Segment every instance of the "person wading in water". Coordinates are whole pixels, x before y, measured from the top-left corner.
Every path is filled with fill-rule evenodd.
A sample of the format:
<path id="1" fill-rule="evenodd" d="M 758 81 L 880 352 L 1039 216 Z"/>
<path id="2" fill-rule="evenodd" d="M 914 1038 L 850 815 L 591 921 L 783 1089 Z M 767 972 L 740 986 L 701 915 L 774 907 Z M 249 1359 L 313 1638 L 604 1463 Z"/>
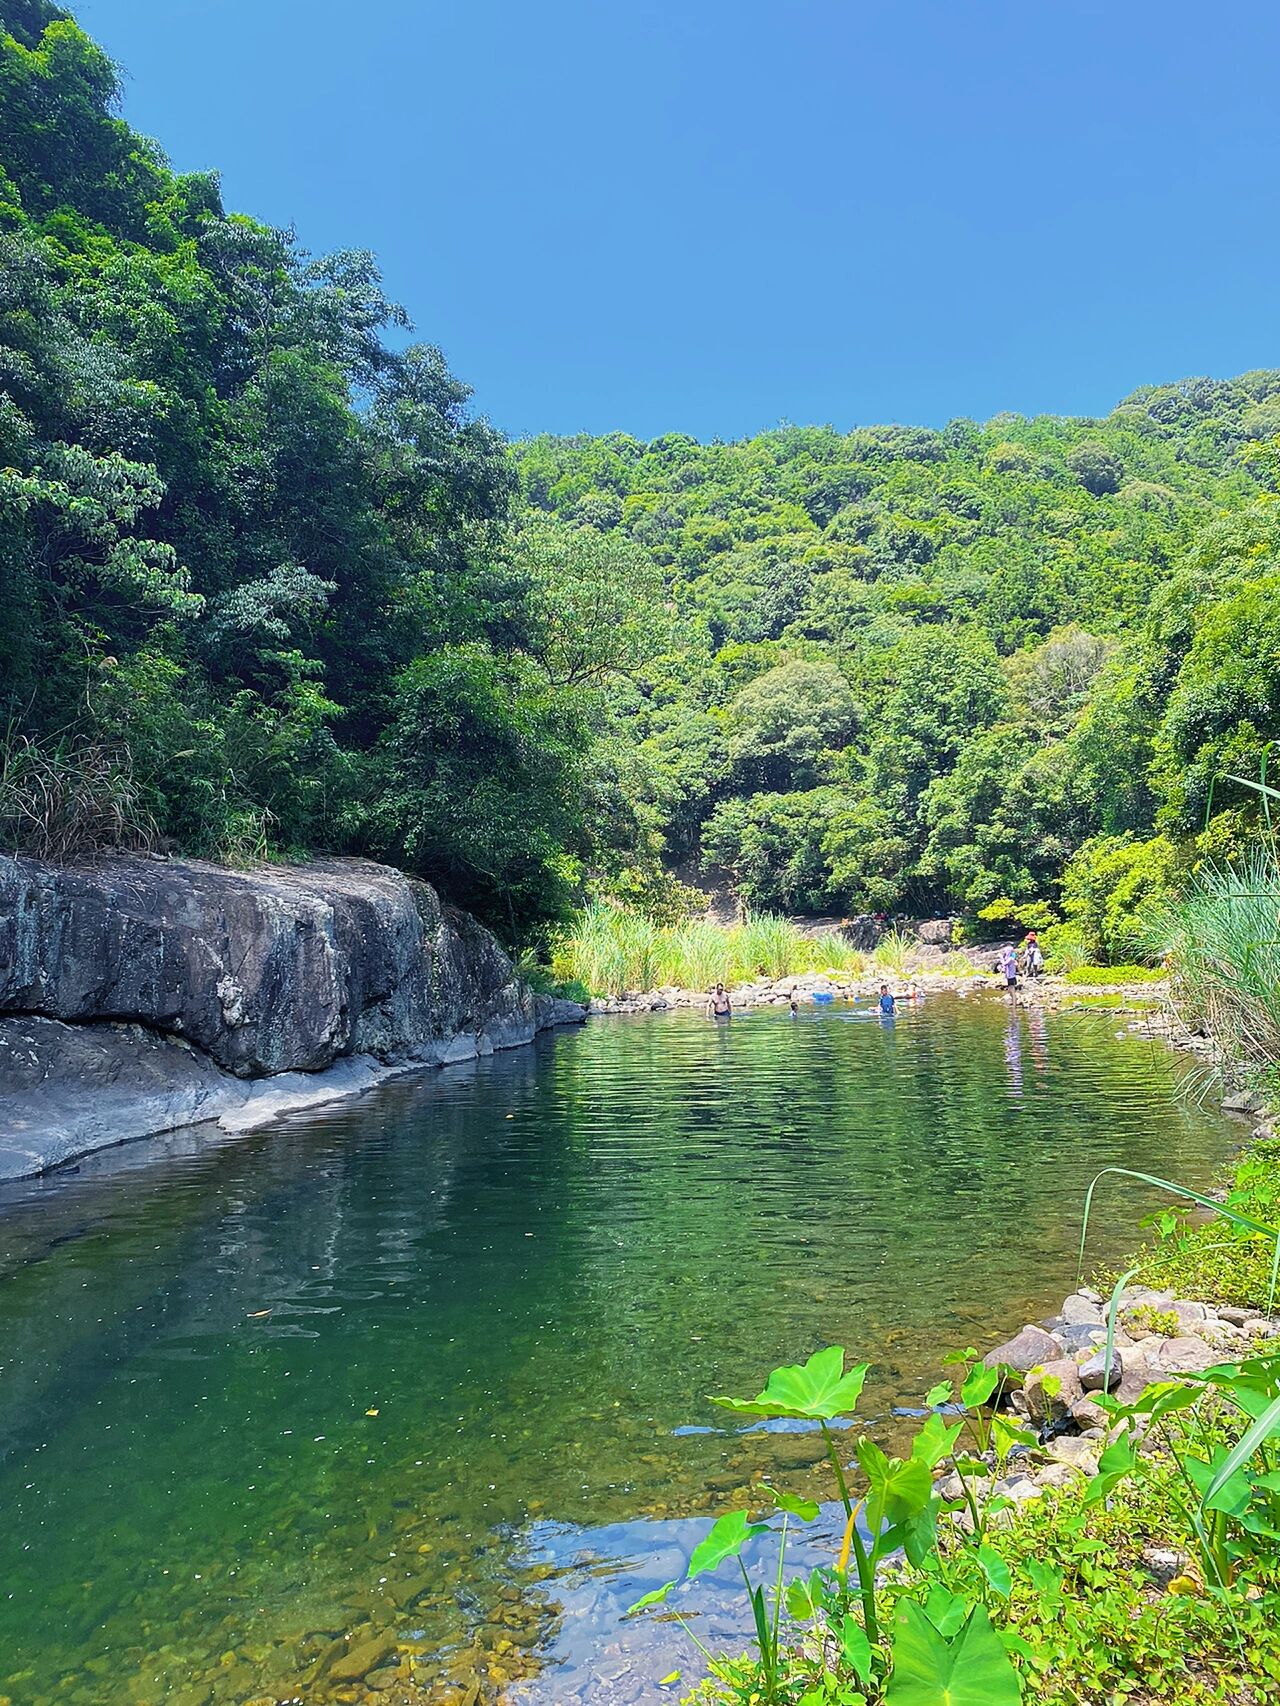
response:
<path id="1" fill-rule="evenodd" d="M 731 1016 L 732 1010 L 730 997 L 724 986 L 723 982 L 717 982 L 707 1001 L 706 1012 L 707 1017 L 722 1018 L 727 1018 Z"/>

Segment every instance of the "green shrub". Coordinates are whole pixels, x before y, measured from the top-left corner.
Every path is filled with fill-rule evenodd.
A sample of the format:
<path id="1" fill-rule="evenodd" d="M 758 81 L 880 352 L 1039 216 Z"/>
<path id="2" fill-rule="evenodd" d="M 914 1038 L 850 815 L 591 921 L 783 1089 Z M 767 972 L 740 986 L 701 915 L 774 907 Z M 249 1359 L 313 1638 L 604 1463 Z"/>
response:
<path id="1" fill-rule="evenodd" d="M 1111 962 L 1131 958 L 1147 948 L 1149 936 L 1144 917 L 1168 895 L 1179 858 L 1174 847 L 1163 835 L 1143 842 L 1127 835 L 1096 837 L 1085 843 L 1070 860 L 1063 875 L 1062 901 L 1067 923 L 1077 930 L 1091 954 Z"/>
<path id="2" fill-rule="evenodd" d="M 981 923 L 997 927 L 994 934 L 1003 935 L 1033 930 L 1039 933 L 1047 930 L 1058 922 L 1057 914 L 1048 903 L 1040 900 L 1016 901 L 1007 897 L 1000 897 L 981 909 L 976 916 Z"/>
<path id="3" fill-rule="evenodd" d="M 1102 966 L 1085 963 L 1076 966 L 1065 973 L 1065 981 L 1070 984 L 1104 986 L 1112 986 L 1160 981 L 1163 977 L 1162 971 L 1147 966 L 1133 965 Z"/>
<path id="4" fill-rule="evenodd" d="M 1074 924 L 1065 924 L 1054 925 L 1040 935 L 1040 943 L 1045 959 L 1046 969 L 1053 973 L 1068 973 L 1090 961 L 1090 946 L 1082 933 Z"/>

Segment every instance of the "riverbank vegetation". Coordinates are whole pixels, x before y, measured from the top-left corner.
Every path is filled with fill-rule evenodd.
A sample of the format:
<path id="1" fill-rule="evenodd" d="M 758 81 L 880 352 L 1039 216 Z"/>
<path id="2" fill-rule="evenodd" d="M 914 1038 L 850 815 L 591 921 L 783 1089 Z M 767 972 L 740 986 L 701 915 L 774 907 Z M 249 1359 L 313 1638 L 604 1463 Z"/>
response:
<path id="1" fill-rule="evenodd" d="M 1000 416 L 984 425 L 959 419 L 944 429 L 789 427 L 739 443 L 704 445 L 676 432 L 646 444 L 625 436 L 532 440 L 514 449 L 526 502 L 579 527 L 642 545 L 661 575 L 679 619 L 672 647 L 612 696 L 609 736 L 641 820 L 664 860 L 729 878 L 750 906 L 793 912 L 954 912 L 1035 924 L 1062 963 L 1142 958 L 1144 906 L 1175 890 L 1195 863 L 1245 848 L 1260 822 L 1259 778 L 1280 705 L 1272 639 L 1280 610 L 1276 432 L 1280 427 L 1280 373 L 1254 374 L 1141 388 L 1100 420 Z"/>
<path id="2" fill-rule="evenodd" d="M 579 981 L 596 994 L 618 995 L 667 987 L 704 991 L 720 980 L 729 985 L 763 975 L 776 979 L 807 972 L 835 971 L 861 973 L 871 958 L 857 951 L 837 932 L 806 937 L 793 923 L 776 915 L 762 914 L 725 928 L 701 917 L 665 925 L 654 924 L 643 912 L 598 900 L 587 907 L 573 926 L 558 936 L 552 956 L 552 970 L 559 979 Z"/>
<path id="3" fill-rule="evenodd" d="M 1168 900 L 1153 912 L 1148 926 L 1153 943 L 1168 947 L 1176 971 L 1175 998 L 1186 1021 L 1213 1036 L 1229 1059 L 1272 1071 L 1280 1067 L 1280 870 L 1273 838 L 1266 834 L 1239 860 L 1203 864 L 1179 896 Z"/>
<path id="4" fill-rule="evenodd" d="M 565 983 L 573 982 L 598 995 L 620 995 L 657 989 L 706 990 L 719 980 L 731 986 L 764 977 L 775 980 L 808 973 L 902 976 L 914 965 L 919 946 L 914 939 L 890 929 L 867 953 L 855 949 L 838 930 L 807 933 L 792 920 L 770 913 L 754 914 L 735 924 L 721 926 L 701 916 L 664 924 L 655 923 L 643 910 L 597 899 L 554 937 L 551 958 L 552 975 Z M 965 977 L 979 969 L 963 953 L 950 955 L 933 970 L 945 976 Z"/>
<path id="5" fill-rule="evenodd" d="M 633 902 L 668 923 L 671 875 L 732 885 L 755 913 L 986 912 L 998 904 L 1042 923 L 1060 963 L 1130 960 L 1143 950 L 1142 911 L 1205 857 L 1228 863 L 1257 826 L 1265 749 L 1278 723 L 1280 371 L 1143 386 L 1097 420 L 1006 415 L 945 426 L 786 427 L 739 442 L 702 444 L 683 434 L 533 439 L 511 447 L 478 416 L 438 349 L 413 342 L 368 253 L 311 256 L 293 236 L 226 209 L 214 173 L 180 173 L 118 117 L 115 69 L 53 0 L 8 4 L 0 37 L 0 598 L 0 841 L 61 854 L 140 844 L 238 860 L 331 851 L 369 853 L 423 874 L 522 944 L 596 896 Z"/>
<path id="6" fill-rule="evenodd" d="M 1142 1396 L 1096 1395 L 1109 1432 L 1092 1463 L 1019 1501 L 1005 1492 L 1011 1466 L 1040 1451 L 1039 1434 L 999 1404 L 1021 1378 L 966 1351 L 948 1359 L 957 1371 L 924 1396 L 925 1415 L 905 1457 L 891 1457 L 867 1434 L 849 1435 L 867 1365 L 846 1370 L 843 1350 L 831 1348 L 796 1366 L 775 1370 L 756 1399 L 714 1399 L 740 1416 L 797 1422 L 822 1429 L 844 1513 L 843 1537 L 828 1565 L 787 1577 L 787 1528 L 819 1518 L 819 1504 L 762 1486 L 758 1507 L 722 1516 L 691 1556 L 684 1577 L 643 1597 L 632 1610 L 666 1602 L 673 1589 L 727 1563 L 738 1565 L 756 1628 L 755 1651 L 739 1661 L 707 1653 L 712 1673 L 691 1699 L 761 1706 L 942 1706 L 946 1701 L 1002 1706 L 1033 1699 L 1045 1706 L 1078 1706 L 1083 1700 L 1262 1704 L 1280 1682 L 1275 1613 L 1280 1605 L 1280 1356 L 1265 1351 L 1149 1388 Z M 740 1556 L 747 1544 L 770 1531 L 770 1510 L 780 1519 L 777 1557 L 754 1579 Z M 850 1438 L 863 1492 L 855 1501 L 840 1465 Z M 1115 1331 L 1114 1297 L 1105 1355 Z"/>

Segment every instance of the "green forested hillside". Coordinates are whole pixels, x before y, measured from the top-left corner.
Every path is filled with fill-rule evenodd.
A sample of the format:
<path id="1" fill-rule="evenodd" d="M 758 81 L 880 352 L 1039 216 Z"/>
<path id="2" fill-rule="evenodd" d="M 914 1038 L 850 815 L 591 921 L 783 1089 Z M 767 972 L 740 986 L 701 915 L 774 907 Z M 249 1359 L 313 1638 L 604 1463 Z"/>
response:
<path id="1" fill-rule="evenodd" d="M 1142 388 L 1100 421 L 1002 416 L 983 425 L 782 428 L 741 443 L 701 445 L 683 435 L 505 442 L 478 417 L 437 349 L 411 343 L 367 253 L 310 257 L 293 238 L 224 208 L 215 175 L 178 174 L 116 115 L 116 72 L 64 10 L 46 0 L 0 0 L 0 832 L 6 842 L 65 851 L 136 840 L 224 857 L 331 849 L 372 853 L 424 873 L 518 939 L 594 891 L 670 905 L 663 869 L 727 868 L 751 904 L 799 911 L 1062 906 L 1096 946 L 1122 951 L 1134 902 L 1207 848 L 1230 849 L 1249 828 L 1258 797 L 1225 777 L 1259 777 L 1280 705 L 1280 565 L 1277 561 L 1280 372 Z"/>
<path id="2" fill-rule="evenodd" d="M 1226 382 L 1202 379 L 1140 389 L 1100 420 L 1008 416 L 944 427 L 781 428 L 741 443 L 704 445 L 674 433 L 646 445 L 628 437 L 533 439 L 515 451 L 529 504 L 643 546 L 665 577 L 679 621 L 679 644 L 615 703 L 615 737 L 669 858 L 697 857 L 729 868 L 753 903 L 791 909 L 981 908 L 1001 899 L 1061 901 L 1096 938 L 1106 905 L 1126 916 L 1141 891 L 1195 851 L 1212 797 L 1211 845 L 1227 846 L 1249 821 L 1257 796 L 1222 779 L 1222 771 L 1257 777 L 1267 740 L 1280 730 L 1280 529 L 1273 436 L 1280 430 L 1280 372 L 1257 371 Z"/>
<path id="3" fill-rule="evenodd" d="M 627 653 L 627 625 L 596 618 L 615 593 L 616 548 L 543 528 L 521 539 L 512 531 L 513 472 L 500 436 L 467 413 L 468 393 L 431 346 L 388 347 L 407 324 L 363 252 L 312 258 L 291 237 L 224 209 L 215 176 L 177 174 L 115 115 L 116 73 L 100 50 L 49 0 L 0 0 L 0 826 L 8 842 L 67 849 L 138 838 L 218 857 L 332 848 L 374 852 L 420 871 L 515 935 L 570 901 L 574 871 L 592 857 L 594 808 L 585 769 L 602 681 Z"/>

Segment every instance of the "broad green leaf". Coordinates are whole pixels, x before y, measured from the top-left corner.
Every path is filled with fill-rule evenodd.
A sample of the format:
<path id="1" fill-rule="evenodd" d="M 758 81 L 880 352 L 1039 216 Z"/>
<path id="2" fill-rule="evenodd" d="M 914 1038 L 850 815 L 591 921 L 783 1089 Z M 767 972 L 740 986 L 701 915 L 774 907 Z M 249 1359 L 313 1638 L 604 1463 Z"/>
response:
<path id="1" fill-rule="evenodd" d="M 990 1400 L 1002 1380 L 999 1368 L 989 1368 L 983 1364 L 977 1364 L 969 1372 L 962 1384 L 960 1398 L 965 1407 L 970 1409 L 979 1408 Z"/>
<path id="2" fill-rule="evenodd" d="M 1265 1441 L 1280 1432 L 1280 1397 L 1277 1397 L 1259 1414 L 1234 1447 L 1227 1452 L 1223 1461 L 1216 1469 L 1214 1477 L 1202 1501 L 1205 1509 L 1225 1508 L 1215 1502 L 1240 1468 L 1250 1460 Z"/>
<path id="3" fill-rule="evenodd" d="M 1012 1577 L 1010 1567 L 1000 1554 L 987 1544 L 983 1544 L 978 1548 L 976 1556 L 978 1563 L 989 1585 L 996 1594 L 1006 1599 L 1010 1596 L 1012 1585 Z"/>
<path id="4" fill-rule="evenodd" d="M 913 1439 L 911 1455 L 932 1469 L 944 1458 L 951 1454 L 963 1428 L 963 1421 L 948 1425 L 935 1409 L 920 1427 Z"/>
<path id="5" fill-rule="evenodd" d="M 924 1607 L 928 1619 L 941 1635 L 949 1639 L 959 1634 L 972 1608 L 972 1602 L 940 1584 L 935 1584 L 929 1590 Z"/>
<path id="6" fill-rule="evenodd" d="M 1138 1459 L 1138 1450 L 1136 1441 L 1130 1433 L 1126 1432 L 1121 1434 L 1106 1447 L 1100 1457 L 1098 1471 L 1090 1482 L 1084 1495 L 1085 1502 L 1097 1502 L 1108 1497 L 1115 1486 L 1135 1470 Z"/>
<path id="7" fill-rule="evenodd" d="M 846 1614 L 841 1625 L 841 1651 L 845 1663 L 860 1682 L 870 1680 L 872 1671 L 872 1646 L 863 1627 L 852 1615 Z"/>
<path id="8" fill-rule="evenodd" d="M 768 1531 L 766 1524 L 750 1524 L 746 1510 L 730 1512 L 716 1520 L 710 1531 L 691 1553 L 684 1579 L 690 1581 L 702 1574 L 715 1569 L 727 1559 L 738 1555 L 747 1541 Z"/>
<path id="9" fill-rule="evenodd" d="M 1036 1434 L 1011 1417 L 996 1412 L 991 1418 L 991 1437 L 998 1457 L 1002 1463 L 1009 1455 L 1015 1446 L 1036 1447 L 1039 1442 Z"/>
<path id="10" fill-rule="evenodd" d="M 1200 1401 L 1204 1394 L 1201 1390 L 1181 1382 L 1171 1383 L 1161 1383 L 1147 1388 L 1138 1400 L 1127 1409 L 1135 1415 L 1148 1415 L 1155 1419 L 1187 1408 Z"/>
<path id="11" fill-rule="evenodd" d="M 938 1505 L 932 1499 L 921 1513 L 883 1527 L 875 1544 L 875 1554 L 878 1560 L 898 1550 L 905 1552 L 908 1562 L 925 1571 L 936 1560 L 937 1538 L 937 1510 L 958 1507 Z"/>
<path id="12" fill-rule="evenodd" d="M 1064 1571 L 1031 1558 L 1025 1565 L 1027 1574 L 1040 1597 L 1043 1608 L 1050 1613 L 1056 1612 L 1061 1606 Z"/>
<path id="13" fill-rule="evenodd" d="M 918 1459 L 902 1460 L 890 1457 L 872 1440 L 864 1436 L 858 1442 L 856 1450 L 857 1459 L 868 1481 L 868 1521 L 874 1539 L 884 1523 L 895 1524 L 916 1516 L 928 1505 L 932 1492 L 932 1479 L 928 1464 Z"/>
<path id="14" fill-rule="evenodd" d="M 1184 1458 L 1182 1466 L 1201 1496 L 1201 1509 L 1217 1511 L 1238 1519 L 1247 1510 L 1252 1498 L 1252 1486 L 1246 1474 L 1237 1468 L 1223 1480 L 1221 1472 L 1227 1461 L 1227 1452 L 1218 1449 L 1210 1463 L 1194 1458 Z"/>
<path id="15" fill-rule="evenodd" d="M 777 1509 L 806 1522 L 814 1521 L 820 1513 L 820 1507 L 818 1503 L 789 1494 L 766 1483 L 761 1483 L 762 1491 L 768 1494 Z"/>
<path id="16" fill-rule="evenodd" d="M 925 1397 L 924 1402 L 927 1407 L 933 1408 L 949 1403 L 952 1398 L 951 1382 L 943 1381 L 932 1387 Z"/>
<path id="17" fill-rule="evenodd" d="M 711 1401 L 738 1414 L 768 1419 L 781 1418 L 827 1421 L 853 1412 L 861 1392 L 870 1364 L 857 1365 L 845 1373 L 843 1347 L 833 1346 L 815 1353 L 804 1365 L 788 1365 L 776 1369 L 770 1374 L 763 1390 L 753 1400 L 712 1396 Z"/>
<path id="18" fill-rule="evenodd" d="M 797 1578 L 788 1584 L 785 1593 L 785 1603 L 788 1614 L 797 1622 L 811 1621 L 820 1610 L 817 1571 L 808 1578 Z"/>
<path id="19" fill-rule="evenodd" d="M 1009 1629 L 1002 1629 L 998 1631 L 1001 1642 L 1007 1651 L 1033 1662 L 1040 1656 L 1030 1642 L 1014 1631 Z"/>
<path id="20" fill-rule="evenodd" d="M 1021 1690 L 1019 1678 L 983 1607 L 974 1607 L 959 1634 L 950 1642 L 941 1635 L 918 1605 L 902 1600 L 894 1621 L 893 1668 L 885 1693 L 885 1706 L 1020 1706 Z"/>
<path id="21" fill-rule="evenodd" d="M 919 1568 L 924 1568 L 930 1557 L 935 1554 L 937 1545 L 937 1506 L 931 1501 L 922 1512 L 904 1522 L 901 1526 L 903 1548 L 910 1563 Z"/>

